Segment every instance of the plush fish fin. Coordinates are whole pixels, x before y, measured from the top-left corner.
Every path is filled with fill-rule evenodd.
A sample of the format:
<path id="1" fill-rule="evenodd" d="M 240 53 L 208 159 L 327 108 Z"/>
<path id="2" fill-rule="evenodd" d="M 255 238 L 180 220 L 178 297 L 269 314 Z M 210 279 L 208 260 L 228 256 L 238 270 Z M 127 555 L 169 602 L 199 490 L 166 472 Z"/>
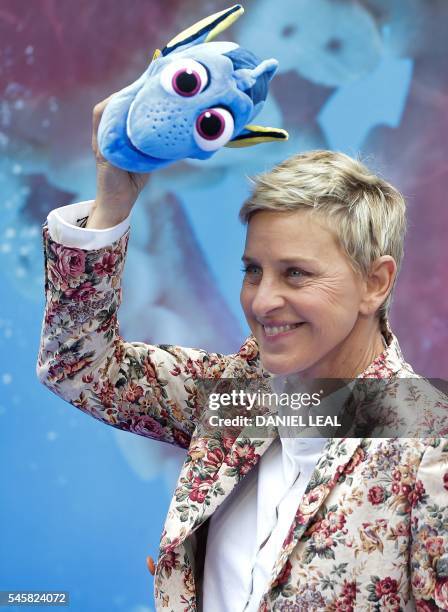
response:
<path id="1" fill-rule="evenodd" d="M 288 131 L 278 128 L 269 127 L 254 125 L 246 125 L 242 132 L 237 136 L 228 142 L 225 146 L 229 148 L 237 148 L 250 146 L 266 142 L 277 141 L 287 141 L 289 137 Z"/>
<path id="2" fill-rule="evenodd" d="M 162 53 L 160 49 L 155 49 L 155 50 L 152 57 L 152 61 L 156 60 L 161 54 Z"/>
<path id="3" fill-rule="evenodd" d="M 238 69 L 234 71 L 233 76 L 237 82 L 237 86 L 240 90 L 244 91 L 252 87 L 260 76 L 266 75 L 268 81 L 271 80 L 278 68 L 278 61 L 274 59 L 269 59 L 261 62 L 259 65 L 252 69 L 244 68 Z"/>
<path id="4" fill-rule="evenodd" d="M 179 34 L 169 42 L 161 52 L 163 57 L 175 51 L 179 51 L 192 46 L 213 40 L 217 35 L 226 29 L 231 25 L 243 14 L 244 10 L 241 5 L 237 4 L 236 5 L 203 19 L 191 26 Z"/>

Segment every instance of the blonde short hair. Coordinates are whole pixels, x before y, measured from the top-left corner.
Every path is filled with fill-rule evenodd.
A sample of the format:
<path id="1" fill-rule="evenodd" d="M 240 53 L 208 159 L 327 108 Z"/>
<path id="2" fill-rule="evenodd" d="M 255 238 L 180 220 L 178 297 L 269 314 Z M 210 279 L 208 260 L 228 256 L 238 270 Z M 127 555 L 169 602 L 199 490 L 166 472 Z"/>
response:
<path id="1" fill-rule="evenodd" d="M 269 171 L 253 178 L 254 188 L 250 197 L 243 205 L 239 215 L 242 222 L 247 223 L 256 212 L 264 210 L 278 211 L 313 210 L 325 219 L 336 233 L 342 247 L 348 256 L 354 269 L 366 276 L 373 262 L 382 255 L 391 255 L 397 264 L 397 275 L 402 263 L 404 239 L 406 232 L 406 207 L 404 198 L 400 192 L 389 183 L 369 170 L 364 164 L 342 153 L 326 150 L 316 150 L 292 156 Z M 392 297 L 392 288 L 387 298 L 378 311 L 379 318 L 386 320 Z"/>

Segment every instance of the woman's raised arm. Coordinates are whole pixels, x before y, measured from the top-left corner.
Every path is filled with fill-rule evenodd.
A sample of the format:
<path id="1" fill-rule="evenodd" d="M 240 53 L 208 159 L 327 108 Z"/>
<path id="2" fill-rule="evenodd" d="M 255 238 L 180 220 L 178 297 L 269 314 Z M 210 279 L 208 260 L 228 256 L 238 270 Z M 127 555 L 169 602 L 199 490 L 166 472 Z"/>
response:
<path id="1" fill-rule="evenodd" d="M 78 408 L 110 425 L 145 436 L 187 447 L 201 411 L 197 398 L 197 378 L 219 378 L 231 361 L 243 376 L 247 369 L 256 370 L 256 348 L 246 342 L 239 354 L 224 356 L 202 350 L 125 341 L 120 335 L 117 315 L 121 300 L 121 279 L 125 261 L 130 230 L 111 243 L 96 249 L 75 248 L 57 242 L 46 224 L 43 228 L 45 263 L 45 284 L 46 304 L 36 371 L 40 381 L 53 392 Z M 94 109 L 93 147 L 97 162 L 98 187 L 96 200 L 89 216 L 87 229 L 103 229 L 119 223 L 127 217 L 147 179 L 146 175 L 134 175 L 109 165 L 97 152 L 96 131 L 106 100 Z"/>

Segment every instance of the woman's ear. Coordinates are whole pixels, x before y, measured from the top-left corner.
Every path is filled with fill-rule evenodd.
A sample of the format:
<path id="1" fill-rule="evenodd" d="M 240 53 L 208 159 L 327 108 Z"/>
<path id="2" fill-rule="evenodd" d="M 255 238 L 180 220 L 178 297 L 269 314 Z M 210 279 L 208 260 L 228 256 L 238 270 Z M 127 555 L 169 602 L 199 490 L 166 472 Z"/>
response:
<path id="1" fill-rule="evenodd" d="M 364 295 L 360 307 L 360 312 L 365 315 L 370 315 L 375 313 L 384 302 L 392 289 L 397 271 L 397 266 L 395 261 L 392 256 L 384 255 L 375 260 L 371 266 L 370 272 L 365 282 Z"/>

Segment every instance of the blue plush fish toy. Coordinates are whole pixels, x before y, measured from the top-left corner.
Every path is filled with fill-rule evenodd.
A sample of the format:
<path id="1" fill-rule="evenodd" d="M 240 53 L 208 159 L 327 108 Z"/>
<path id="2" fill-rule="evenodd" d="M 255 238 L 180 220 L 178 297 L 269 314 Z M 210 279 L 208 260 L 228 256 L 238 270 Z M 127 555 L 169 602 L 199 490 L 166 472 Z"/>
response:
<path id="1" fill-rule="evenodd" d="M 207 159 L 222 147 L 242 147 L 270 141 L 287 140 L 288 136 L 286 130 L 249 124 L 261 110 L 267 96 L 269 82 L 277 70 L 278 62 L 274 59 L 261 60 L 249 51 L 232 42 L 210 42 L 213 38 L 232 24 L 244 11 L 241 5 L 236 5 L 198 22 L 171 40 L 162 51 L 156 50 L 148 68 L 137 81 L 114 95 L 104 111 L 98 130 L 98 143 L 102 155 L 114 165 L 131 172 L 147 172 L 185 158 Z"/>

